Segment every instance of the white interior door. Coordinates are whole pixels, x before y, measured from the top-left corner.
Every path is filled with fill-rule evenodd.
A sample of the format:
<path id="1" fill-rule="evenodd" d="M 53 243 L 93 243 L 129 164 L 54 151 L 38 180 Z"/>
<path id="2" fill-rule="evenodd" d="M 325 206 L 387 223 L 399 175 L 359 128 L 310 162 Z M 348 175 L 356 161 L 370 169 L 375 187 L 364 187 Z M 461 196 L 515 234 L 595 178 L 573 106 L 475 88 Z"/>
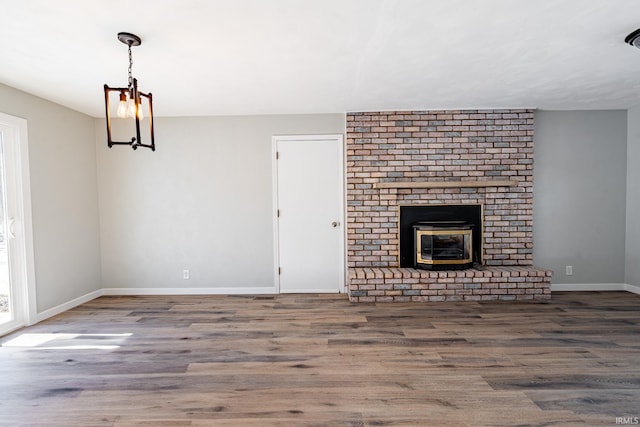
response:
<path id="1" fill-rule="evenodd" d="M 341 135 L 307 136 L 274 137 L 276 182 L 276 275 L 280 293 L 320 293 L 343 292 L 345 280 L 344 268 L 343 187 L 343 140 Z"/>
<path id="2" fill-rule="evenodd" d="M 26 146 L 26 121 L 0 113 L 0 335 L 25 325 L 33 323 L 33 306 L 30 301 L 31 293 L 29 287 L 33 277 L 33 256 L 30 225 L 31 221 L 29 174 L 28 169 L 28 152 Z"/>

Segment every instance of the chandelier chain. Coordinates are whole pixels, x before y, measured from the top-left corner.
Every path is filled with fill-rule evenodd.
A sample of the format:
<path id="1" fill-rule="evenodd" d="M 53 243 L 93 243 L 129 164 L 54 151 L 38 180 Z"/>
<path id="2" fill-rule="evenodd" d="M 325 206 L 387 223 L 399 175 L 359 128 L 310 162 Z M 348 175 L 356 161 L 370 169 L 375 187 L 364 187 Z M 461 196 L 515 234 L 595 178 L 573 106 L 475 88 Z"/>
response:
<path id="1" fill-rule="evenodd" d="M 132 67 L 132 57 L 131 44 L 128 44 L 128 55 L 129 59 L 128 76 L 128 87 L 130 92 L 134 91 L 133 90 L 133 86 Z"/>

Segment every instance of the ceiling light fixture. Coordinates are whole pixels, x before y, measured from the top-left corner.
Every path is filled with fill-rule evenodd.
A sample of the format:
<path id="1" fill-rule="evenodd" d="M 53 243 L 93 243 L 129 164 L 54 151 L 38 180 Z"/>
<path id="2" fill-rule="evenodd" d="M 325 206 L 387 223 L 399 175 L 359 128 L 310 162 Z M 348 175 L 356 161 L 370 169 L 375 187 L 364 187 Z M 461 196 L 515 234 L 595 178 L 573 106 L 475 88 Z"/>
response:
<path id="1" fill-rule="evenodd" d="M 631 33 L 625 38 L 625 42 L 637 48 L 640 48 L 640 29 L 637 29 Z"/>
<path id="2" fill-rule="evenodd" d="M 146 147 L 155 152 L 153 120 L 152 95 L 151 93 L 146 94 L 138 90 L 138 86 L 137 79 L 132 77 L 132 60 L 131 47 L 141 45 L 141 38 L 134 34 L 124 32 L 120 32 L 117 36 L 120 41 L 128 46 L 129 67 L 128 70 L 128 87 L 109 87 L 106 83 L 104 87 L 107 131 L 108 147 L 110 148 L 114 145 L 129 145 L 135 150 L 139 147 Z M 131 127 L 135 124 L 135 136 L 131 137 L 131 141 L 117 141 L 113 139 L 112 134 L 111 118 L 114 112 L 116 117 L 129 123 L 128 127 L 124 123 L 122 128 L 127 128 L 127 132 L 132 131 Z M 141 122 L 148 122 L 150 135 L 150 144 L 143 144 L 141 137 Z M 117 94 L 119 99 L 116 110 L 112 112 L 110 105 L 110 97 L 112 93 Z"/>

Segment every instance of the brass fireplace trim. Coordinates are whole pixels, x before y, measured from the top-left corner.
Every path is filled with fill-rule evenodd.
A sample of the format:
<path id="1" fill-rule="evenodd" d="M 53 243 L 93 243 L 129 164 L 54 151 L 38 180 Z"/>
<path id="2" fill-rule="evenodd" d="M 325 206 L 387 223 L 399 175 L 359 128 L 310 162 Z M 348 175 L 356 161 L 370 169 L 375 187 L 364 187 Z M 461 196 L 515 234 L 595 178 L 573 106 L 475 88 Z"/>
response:
<path id="1" fill-rule="evenodd" d="M 416 250 L 416 259 L 418 263 L 431 265 L 442 264 L 467 264 L 473 262 L 473 251 L 472 240 L 471 241 L 471 245 L 469 253 L 469 257 L 461 260 L 431 260 L 423 259 L 421 255 L 421 251 Z M 416 231 L 416 237 L 419 242 L 422 236 L 441 235 L 469 235 L 471 239 L 473 239 L 473 235 L 472 230 L 462 230 L 450 229 L 448 230 L 420 230 Z"/>
<path id="2" fill-rule="evenodd" d="M 481 232 L 482 238 L 480 241 L 480 247 L 479 262 L 482 266 L 484 263 L 484 217 L 485 219 L 484 210 L 484 203 L 462 203 L 454 204 L 446 203 L 448 204 L 436 203 L 398 203 L 396 206 L 396 217 L 397 221 L 396 234 L 398 242 L 397 247 L 396 266 L 400 267 L 400 250 L 401 246 L 400 227 L 400 211 L 401 207 L 415 207 L 438 206 L 480 206 L 480 216 L 482 223 L 482 227 Z"/>

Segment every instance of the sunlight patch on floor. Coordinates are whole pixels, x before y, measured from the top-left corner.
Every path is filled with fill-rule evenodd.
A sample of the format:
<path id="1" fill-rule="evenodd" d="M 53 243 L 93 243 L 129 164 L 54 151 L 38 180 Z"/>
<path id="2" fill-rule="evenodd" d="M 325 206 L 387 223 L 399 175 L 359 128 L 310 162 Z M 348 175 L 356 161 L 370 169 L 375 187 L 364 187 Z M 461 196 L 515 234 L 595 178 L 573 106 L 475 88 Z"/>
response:
<path id="1" fill-rule="evenodd" d="M 8 341 L 2 345 L 4 347 L 64 350 L 69 349 L 79 350 L 86 349 L 109 350 L 117 349 L 132 333 L 112 334 L 82 334 L 60 333 L 26 333 Z"/>

